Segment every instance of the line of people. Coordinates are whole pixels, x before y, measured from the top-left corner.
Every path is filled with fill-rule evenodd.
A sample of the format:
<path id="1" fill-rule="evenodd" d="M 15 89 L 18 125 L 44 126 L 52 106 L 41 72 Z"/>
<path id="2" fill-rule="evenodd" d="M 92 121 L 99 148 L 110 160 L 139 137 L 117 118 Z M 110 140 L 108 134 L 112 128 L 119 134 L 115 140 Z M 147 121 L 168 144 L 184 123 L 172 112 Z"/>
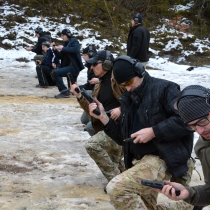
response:
<path id="1" fill-rule="evenodd" d="M 73 38 L 69 29 L 64 29 L 60 34 L 65 44 L 52 47 L 53 52 L 57 58 L 61 60 L 60 67 L 53 70 L 52 75 L 60 93 L 54 98 L 65 98 L 70 96 L 70 92 L 75 95 L 80 105 L 84 110 L 83 114 L 86 121 L 88 131 L 91 137 L 85 144 L 86 151 L 95 162 L 107 180 L 105 191 L 109 194 L 112 205 L 118 210 L 151 209 L 164 210 L 162 209 L 176 210 L 201 209 L 205 206 L 210 204 L 209 200 L 210 190 L 209 170 L 210 162 L 208 153 L 209 149 L 210 129 L 209 125 L 210 101 L 210 91 L 201 86 L 189 87 L 190 91 L 185 94 L 185 90 L 181 91 L 179 85 L 173 82 L 157 78 L 151 77 L 146 70 L 146 65 L 148 61 L 148 54 L 150 35 L 148 30 L 143 26 L 141 13 L 136 13 L 131 20 L 132 26 L 128 36 L 127 55 L 122 55 L 115 58 L 109 50 L 97 50 L 89 46 L 83 50 L 83 57 L 86 63 L 85 65 L 88 69 L 88 83 L 80 86 L 76 83 L 72 84 L 68 80 L 68 88 L 63 84 L 63 79 L 70 71 L 75 82 L 80 72 L 84 67 L 81 59 L 79 41 Z M 196 152 L 202 163 L 206 185 L 195 187 L 189 187 L 190 182 L 195 163 L 191 156 L 193 148 L 193 131 L 198 132 L 201 136 L 196 147 Z M 166 183 L 162 191 L 155 190 L 141 184 L 142 178 Z M 75 88 L 87 88 L 95 98 L 95 103 L 88 103 L 81 92 L 77 92 Z M 161 204 L 157 203 L 158 191 L 178 202 L 167 201 Z M 181 190 L 181 195 L 176 197 L 174 187 Z M 95 115 L 94 110 L 98 107 L 101 115 Z M 179 97 L 177 107 L 173 106 Z"/>

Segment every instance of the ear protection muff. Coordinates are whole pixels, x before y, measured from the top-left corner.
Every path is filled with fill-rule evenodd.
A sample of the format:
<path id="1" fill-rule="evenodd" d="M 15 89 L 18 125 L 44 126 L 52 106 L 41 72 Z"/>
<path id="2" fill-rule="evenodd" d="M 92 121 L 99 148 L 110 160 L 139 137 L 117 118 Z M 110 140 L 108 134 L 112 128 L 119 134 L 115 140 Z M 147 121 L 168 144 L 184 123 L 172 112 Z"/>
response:
<path id="1" fill-rule="evenodd" d="M 92 46 L 88 46 L 88 54 L 89 58 L 92 58 L 94 54 L 93 47 Z"/>
<path id="2" fill-rule="evenodd" d="M 202 89 L 188 88 L 190 89 L 186 89 L 182 91 L 178 97 L 177 101 L 175 105 L 175 107 L 176 109 L 179 102 L 179 100 L 183 98 L 183 97 L 190 96 L 195 96 L 199 97 L 206 98 L 206 103 L 210 105 L 210 90 L 208 89 L 204 90 Z M 197 87 L 199 87 L 198 85 Z"/>
<path id="3" fill-rule="evenodd" d="M 114 62 L 114 63 L 118 60 L 124 60 L 132 64 L 133 69 L 138 77 L 142 78 L 143 76 L 144 78 L 145 70 L 144 66 L 140 63 L 140 61 L 129 56 L 125 55 L 120 55 L 122 56 L 117 57 Z"/>
<path id="4" fill-rule="evenodd" d="M 68 29 L 67 28 L 66 34 L 69 39 L 71 36 L 72 35 L 70 30 Z"/>
<path id="5" fill-rule="evenodd" d="M 139 22 L 139 18 L 138 20 L 139 13 L 137 13 L 133 19 L 135 24 L 138 24 Z"/>
<path id="6" fill-rule="evenodd" d="M 35 30 L 35 34 L 36 33 L 40 34 L 43 33 L 43 29 L 42 28 L 38 26 Z"/>
<path id="7" fill-rule="evenodd" d="M 102 67 L 104 71 L 110 71 L 112 68 L 113 64 L 112 59 L 112 55 L 110 51 L 106 50 L 106 60 L 103 62 Z"/>

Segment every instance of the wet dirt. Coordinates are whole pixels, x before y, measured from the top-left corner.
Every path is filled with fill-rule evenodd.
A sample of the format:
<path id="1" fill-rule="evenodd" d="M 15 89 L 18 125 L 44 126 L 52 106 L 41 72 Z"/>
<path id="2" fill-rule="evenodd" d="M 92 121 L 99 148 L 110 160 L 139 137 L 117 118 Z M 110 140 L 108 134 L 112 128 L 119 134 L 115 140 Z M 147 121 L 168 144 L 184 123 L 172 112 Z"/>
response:
<path id="1" fill-rule="evenodd" d="M 58 94 L 57 88 L 53 87 L 46 89 L 34 88 L 38 81 L 35 77 L 35 72 L 34 65 L 30 63 L 8 63 L 0 66 L 0 140 L 1 144 L 0 149 L 0 209 L 3 210 L 102 210 L 114 210 L 113 206 L 109 202 L 109 197 L 104 193 L 103 189 L 107 182 L 94 162 L 85 151 L 84 146 L 85 141 L 90 137 L 87 132 L 84 132 L 84 128 L 80 121 L 82 111 L 73 95 L 68 99 L 55 99 L 53 95 Z M 193 171 L 192 185 L 202 183 L 197 173 Z M 78 80 L 82 85 L 86 80 L 86 72 L 80 74 Z M 197 160 L 196 166 L 202 175 L 200 164 Z M 159 196 L 159 201 L 164 201 L 165 197 Z"/>

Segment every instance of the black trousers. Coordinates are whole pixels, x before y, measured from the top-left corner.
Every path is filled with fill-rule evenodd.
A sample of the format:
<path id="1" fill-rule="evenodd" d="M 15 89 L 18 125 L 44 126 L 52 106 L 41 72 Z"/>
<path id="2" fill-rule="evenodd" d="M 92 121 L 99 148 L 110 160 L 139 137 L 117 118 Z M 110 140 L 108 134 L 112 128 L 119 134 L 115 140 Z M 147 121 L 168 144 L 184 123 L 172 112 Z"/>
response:
<path id="1" fill-rule="evenodd" d="M 37 76 L 39 83 L 39 85 L 46 86 L 55 86 L 56 84 L 53 80 L 51 76 L 52 68 L 50 68 L 46 66 L 41 65 L 37 65 L 36 68 Z"/>

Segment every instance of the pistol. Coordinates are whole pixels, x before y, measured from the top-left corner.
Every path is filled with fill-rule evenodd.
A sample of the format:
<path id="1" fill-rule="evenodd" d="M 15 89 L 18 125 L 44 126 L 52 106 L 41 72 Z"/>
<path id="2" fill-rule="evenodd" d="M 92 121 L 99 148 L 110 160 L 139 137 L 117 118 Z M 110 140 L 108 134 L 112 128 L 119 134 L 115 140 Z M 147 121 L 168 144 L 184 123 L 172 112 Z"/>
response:
<path id="1" fill-rule="evenodd" d="M 67 76 L 69 80 L 70 82 L 71 80 L 71 84 L 75 84 L 75 82 L 71 73 L 67 73 Z M 75 88 L 75 90 L 78 94 L 80 92 L 79 88 L 77 88 L 79 87 Z"/>
<path id="2" fill-rule="evenodd" d="M 163 182 L 159 182 L 148 180 L 143 180 L 142 178 L 141 183 L 142 185 L 147 186 L 158 189 L 162 190 L 162 189 L 164 185 L 164 183 Z M 180 195 L 180 190 L 175 189 L 175 193 L 177 197 L 178 196 Z M 170 193 L 171 195 L 171 190 Z"/>
<path id="3" fill-rule="evenodd" d="M 109 111 L 105 111 L 108 117 L 112 116 L 111 115 L 111 110 L 107 110 Z"/>
<path id="4" fill-rule="evenodd" d="M 86 99 L 88 101 L 91 103 L 95 102 L 93 97 L 90 95 L 88 93 L 84 88 L 82 88 L 81 93 Z M 101 114 L 99 108 L 97 107 L 93 112 L 94 114 L 99 115 Z"/>
<path id="5" fill-rule="evenodd" d="M 128 142 L 132 142 L 136 139 L 134 138 L 127 138 L 122 141 Z"/>

